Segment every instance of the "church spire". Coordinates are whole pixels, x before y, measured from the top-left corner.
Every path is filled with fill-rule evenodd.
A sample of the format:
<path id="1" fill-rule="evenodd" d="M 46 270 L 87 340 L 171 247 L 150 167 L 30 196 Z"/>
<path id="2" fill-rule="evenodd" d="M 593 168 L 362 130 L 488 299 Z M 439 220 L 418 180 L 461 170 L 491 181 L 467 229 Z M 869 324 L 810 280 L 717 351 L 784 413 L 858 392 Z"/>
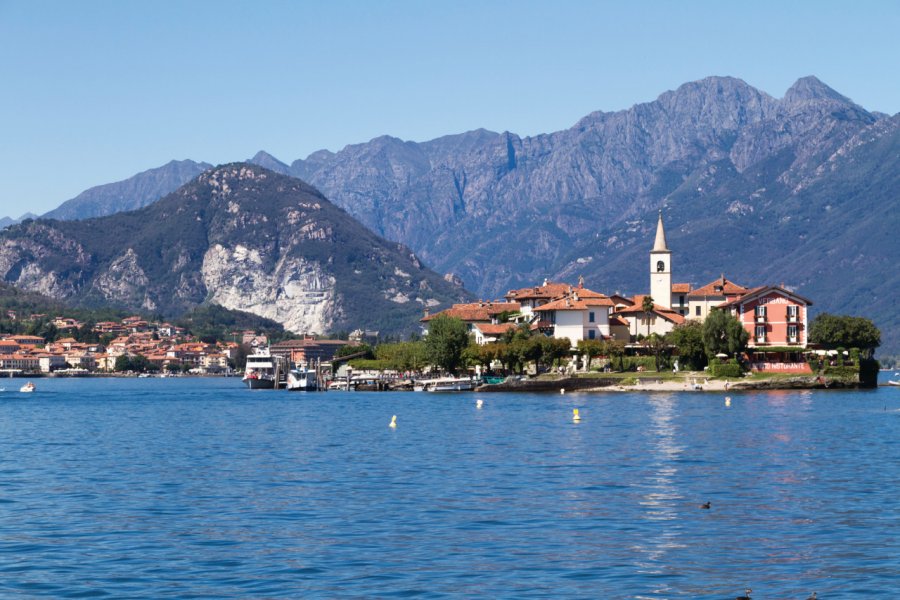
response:
<path id="1" fill-rule="evenodd" d="M 652 250 L 654 252 L 661 251 L 668 252 L 662 216 L 662 212 L 660 209 L 655 240 L 654 246 Z"/>

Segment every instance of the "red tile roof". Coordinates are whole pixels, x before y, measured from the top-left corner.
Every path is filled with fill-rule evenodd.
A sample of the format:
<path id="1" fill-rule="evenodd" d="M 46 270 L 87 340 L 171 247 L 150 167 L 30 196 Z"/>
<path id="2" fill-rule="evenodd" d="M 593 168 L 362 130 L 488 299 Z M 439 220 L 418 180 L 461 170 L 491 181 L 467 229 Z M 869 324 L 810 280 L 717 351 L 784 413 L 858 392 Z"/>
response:
<path id="1" fill-rule="evenodd" d="M 614 305 L 610 299 L 606 297 L 601 297 L 582 298 L 579 294 L 558 299 L 539 307 L 535 308 L 535 312 L 559 311 L 575 311 L 588 310 L 594 307 L 613 307 Z"/>
<path id="2" fill-rule="evenodd" d="M 716 307 L 721 308 L 737 305 L 743 302 L 748 301 L 773 291 L 792 298 L 800 303 L 808 306 L 813 304 L 812 301 L 781 286 L 765 285 L 748 290 L 745 294 L 734 298 Z"/>
<path id="3" fill-rule="evenodd" d="M 541 299 L 549 299 L 556 298 L 563 295 L 572 287 L 570 284 L 555 282 L 549 282 L 539 286 L 537 286 L 515 290 L 510 290 L 505 297 L 508 300 Z"/>
<path id="4" fill-rule="evenodd" d="M 652 312 L 657 315 L 676 324 L 681 324 L 686 320 L 683 316 L 671 309 L 654 303 Z M 634 298 L 635 305 L 618 310 L 615 315 L 624 315 L 641 314 L 645 312 L 642 307 L 643 298 L 648 295 L 636 295 Z"/>
<path id="5" fill-rule="evenodd" d="M 634 301 L 627 297 L 623 296 L 619 294 L 613 294 L 610 298 L 616 305 L 621 304 L 627 305 L 629 306 L 633 305 Z"/>
<path id="6" fill-rule="evenodd" d="M 503 323 L 497 324 L 483 323 L 479 323 L 474 325 L 483 335 L 490 336 L 498 336 L 508 331 L 516 328 L 518 324 L 512 323 Z"/>
<path id="7" fill-rule="evenodd" d="M 742 295 L 748 292 L 748 288 L 728 280 L 723 276 L 708 284 L 690 292 L 688 297 L 721 296 L 735 296 Z"/>
<path id="8" fill-rule="evenodd" d="M 672 286 L 672 293 L 687 293 L 691 292 L 691 283 L 673 283 Z"/>
<path id="9" fill-rule="evenodd" d="M 497 315 L 504 312 L 518 312 L 521 305 L 517 302 L 476 302 L 478 303 L 456 304 L 446 310 L 433 314 L 427 316 L 421 319 L 422 323 L 432 320 L 440 315 L 444 315 L 457 318 L 467 322 L 490 322 L 493 316 Z"/>

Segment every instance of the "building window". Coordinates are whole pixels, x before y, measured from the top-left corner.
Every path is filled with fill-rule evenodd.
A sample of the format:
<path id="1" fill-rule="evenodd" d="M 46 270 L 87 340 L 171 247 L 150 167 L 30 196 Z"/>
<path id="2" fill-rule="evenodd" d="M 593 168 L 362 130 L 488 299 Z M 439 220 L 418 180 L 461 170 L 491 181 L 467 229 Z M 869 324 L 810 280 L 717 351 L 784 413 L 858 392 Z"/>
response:
<path id="1" fill-rule="evenodd" d="M 701 316 L 701 305 L 700 307 L 699 305 L 695 307 L 695 316 Z"/>
<path id="2" fill-rule="evenodd" d="M 593 340 L 596 336 L 596 331 L 592 329 L 590 331 L 589 329 L 588 335 L 589 339 Z"/>
<path id="3" fill-rule="evenodd" d="M 757 341 L 765 341 L 766 335 L 766 325 L 757 325 L 755 328 L 756 337 Z"/>
<path id="4" fill-rule="evenodd" d="M 766 306 L 760 305 L 755 307 L 755 315 L 759 317 L 765 317 L 766 315 Z"/>
<path id="5" fill-rule="evenodd" d="M 797 321 L 798 319 L 799 307 L 795 305 L 789 305 L 787 308 L 787 316 L 789 321 Z"/>
<path id="6" fill-rule="evenodd" d="M 595 313 L 593 312 L 589 312 L 588 319 L 590 323 L 594 323 L 595 321 Z"/>
<path id="7" fill-rule="evenodd" d="M 680 306 L 684 306 L 685 304 L 685 297 L 684 295 L 680 295 L 679 299 L 680 303 Z"/>
<path id="8" fill-rule="evenodd" d="M 657 261 L 657 263 L 656 268 L 657 272 L 664 272 L 665 270 L 665 265 L 664 261 Z"/>
<path id="9" fill-rule="evenodd" d="M 787 328 L 787 332 L 789 341 L 794 342 L 798 342 L 798 325 L 794 324 L 789 324 Z"/>

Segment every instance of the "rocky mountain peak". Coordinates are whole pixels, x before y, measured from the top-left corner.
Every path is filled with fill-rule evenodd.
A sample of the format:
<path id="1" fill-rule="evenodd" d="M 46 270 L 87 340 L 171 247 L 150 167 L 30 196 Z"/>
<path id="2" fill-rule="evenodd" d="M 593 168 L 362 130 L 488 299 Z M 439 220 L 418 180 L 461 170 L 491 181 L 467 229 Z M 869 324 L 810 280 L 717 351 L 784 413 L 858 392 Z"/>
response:
<path id="1" fill-rule="evenodd" d="M 836 101 L 843 104 L 854 105 L 852 101 L 839 93 L 814 76 L 807 76 L 797 80 L 787 91 L 782 101 L 787 104 L 798 104 L 811 101 L 828 100 Z"/>
<path id="2" fill-rule="evenodd" d="M 250 159 L 247 162 L 257 165 L 282 174 L 290 174 L 291 170 L 290 166 L 264 151 L 260 150 Z"/>
<path id="3" fill-rule="evenodd" d="M 34 221 L 0 232 L 0 280 L 77 304 L 108 304 L 176 316 L 205 302 L 252 313 L 277 321 L 294 332 L 325 333 L 332 330 L 359 327 L 399 332 L 413 331 L 423 308 L 444 305 L 470 298 L 469 293 L 424 267 L 408 249 L 378 237 L 303 181 L 248 163 L 232 163 L 212 168 L 157 202 L 140 210 L 80 221 Z"/>

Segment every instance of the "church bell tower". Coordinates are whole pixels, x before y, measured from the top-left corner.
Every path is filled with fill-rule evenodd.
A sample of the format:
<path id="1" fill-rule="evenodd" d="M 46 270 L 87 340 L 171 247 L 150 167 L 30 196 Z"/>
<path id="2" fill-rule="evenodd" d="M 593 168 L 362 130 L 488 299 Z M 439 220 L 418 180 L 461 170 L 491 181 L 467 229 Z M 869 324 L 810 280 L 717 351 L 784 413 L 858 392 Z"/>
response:
<path id="1" fill-rule="evenodd" d="M 669 307 L 671 303 L 672 277 L 671 272 L 671 252 L 667 247 L 661 209 L 659 215 L 655 240 L 653 248 L 650 253 L 650 294 L 657 305 Z"/>

